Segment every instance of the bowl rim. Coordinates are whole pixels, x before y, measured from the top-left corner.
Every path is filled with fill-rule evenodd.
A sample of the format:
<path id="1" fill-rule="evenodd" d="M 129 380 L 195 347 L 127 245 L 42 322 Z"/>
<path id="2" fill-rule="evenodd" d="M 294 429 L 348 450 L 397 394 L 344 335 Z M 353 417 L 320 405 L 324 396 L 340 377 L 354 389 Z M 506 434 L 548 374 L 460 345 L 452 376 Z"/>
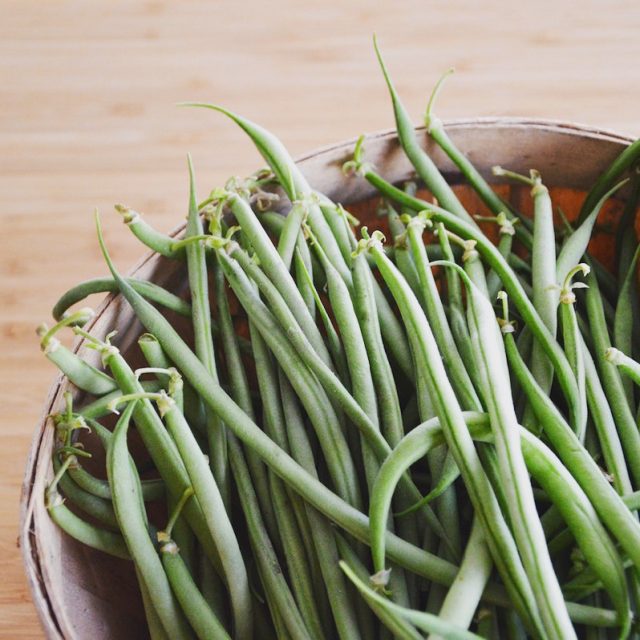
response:
<path id="1" fill-rule="evenodd" d="M 47 419 L 66 377 L 58 372 L 48 390 L 43 412 L 33 435 L 26 461 L 20 496 L 19 525 L 19 536 L 18 540 L 30 594 L 41 624 L 47 638 L 65 638 L 47 592 L 47 586 L 37 548 L 37 539 L 30 534 L 35 501 L 40 497 L 35 490 L 36 469 L 46 429 Z M 446 119 L 442 121 L 447 130 L 514 128 L 565 134 L 576 137 L 609 142 L 628 147 L 634 140 L 632 136 L 589 125 L 560 120 L 524 117 L 501 117 L 477 117 Z M 328 155 L 352 148 L 358 138 L 354 137 L 325 145 L 298 155 L 294 159 L 297 164 L 302 164 L 323 155 Z M 89 331 L 119 294 L 110 293 L 97 306 L 95 315 L 88 327 Z M 397 137 L 397 129 L 390 128 L 366 134 L 365 140 L 391 140 Z M 127 272 L 127 276 L 133 276 L 158 255 L 148 250 Z M 168 234 L 174 237 L 184 229 L 186 223 L 182 222 Z M 83 344 L 83 340 L 77 340 L 71 348 L 76 353 Z M 415 126 L 417 134 L 426 134 L 426 126 Z"/>

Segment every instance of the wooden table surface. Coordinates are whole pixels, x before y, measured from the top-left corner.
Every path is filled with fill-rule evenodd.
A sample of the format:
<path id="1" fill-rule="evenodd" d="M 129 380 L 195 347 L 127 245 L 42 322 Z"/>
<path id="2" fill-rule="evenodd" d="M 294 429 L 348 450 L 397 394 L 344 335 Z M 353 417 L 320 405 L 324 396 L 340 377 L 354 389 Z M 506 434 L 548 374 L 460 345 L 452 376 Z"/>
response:
<path id="1" fill-rule="evenodd" d="M 530 2 L 392 1 L 232 2 L 162 1 L 130 2 L 0 0 L 0 386 L 3 400 L 0 423 L 0 638 L 39 638 L 42 634 L 26 585 L 17 546 L 19 496 L 25 459 L 54 370 L 39 352 L 33 328 L 48 317 L 57 295 L 77 280 L 106 273 L 97 250 L 91 215 L 95 206 L 103 210 L 109 246 L 120 267 L 130 266 L 142 252 L 113 213 L 113 203 L 124 202 L 146 213 L 154 226 L 167 231 L 184 218 L 187 192 L 185 153 L 193 154 L 202 195 L 232 174 L 245 174 L 263 165 L 255 150 L 232 124 L 216 113 L 175 108 L 180 100 L 216 101 L 257 120 L 281 136 L 294 154 L 365 132 L 392 127 L 393 121 L 388 98 L 371 46 L 371 33 L 377 32 L 389 66 L 407 106 L 418 122 L 434 81 L 450 65 L 457 69 L 437 102 L 441 117 L 523 115 L 580 122 L 636 136 L 640 134 L 640 4 L 636 2 Z"/>

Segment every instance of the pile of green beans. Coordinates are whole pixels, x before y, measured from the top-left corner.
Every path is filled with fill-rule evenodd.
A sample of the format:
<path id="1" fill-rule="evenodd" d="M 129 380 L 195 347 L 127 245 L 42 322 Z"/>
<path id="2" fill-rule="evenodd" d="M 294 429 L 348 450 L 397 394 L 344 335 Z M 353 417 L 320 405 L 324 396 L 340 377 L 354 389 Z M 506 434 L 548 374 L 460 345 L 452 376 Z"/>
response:
<path id="1" fill-rule="evenodd" d="M 151 639 L 281 638 L 294 640 L 420 638 L 595 639 L 639 637 L 640 581 L 640 326 L 637 265 L 640 247 L 633 228 L 640 197 L 640 143 L 630 144 L 593 185 L 573 226 L 555 229 L 553 196 L 534 167 L 526 177 L 496 166 L 493 174 L 531 189 L 532 220 L 500 197 L 452 141 L 434 111 L 435 90 L 425 114 L 426 132 L 451 160 L 489 211 L 469 211 L 425 151 L 376 46 L 376 52 L 391 96 L 400 146 L 415 169 L 415 181 L 392 185 L 367 160 L 362 137 L 344 168 L 345 180 L 366 180 L 380 192 L 379 214 L 392 233 L 388 241 L 380 231 L 363 227 L 345 208 L 312 188 L 278 139 L 258 125 L 213 104 L 190 104 L 220 111 L 239 125 L 254 143 L 269 167 L 244 180 L 233 178 L 199 202 L 193 165 L 188 161 L 190 191 L 184 237 L 176 239 L 155 230 L 139 213 L 120 204 L 115 207 L 136 237 L 153 251 L 182 264 L 186 286 L 176 293 L 151 282 L 123 277 L 111 260 L 96 213 L 98 241 L 109 270 L 108 277 L 83 282 L 62 295 L 53 308 L 54 325 L 38 327 L 42 350 L 79 392 L 66 391 L 64 409 L 50 418 L 55 434 L 51 481 L 43 497 L 51 517 L 67 534 L 98 551 L 133 564 Z M 99 292 L 120 292 L 147 333 L 123 355 L 116 335 L 97 336 L 86 330 L 94 312 L 74 305 Z M 613 196 L 625 202 L 616 242 L 614 276 L 588 250 L 603 205 Z M 101 368 L 62 344 L 59 333 L 71 330 L 101 355 Z M 494 224 L 499 232 L 496 245 L 485 232 Z"/>

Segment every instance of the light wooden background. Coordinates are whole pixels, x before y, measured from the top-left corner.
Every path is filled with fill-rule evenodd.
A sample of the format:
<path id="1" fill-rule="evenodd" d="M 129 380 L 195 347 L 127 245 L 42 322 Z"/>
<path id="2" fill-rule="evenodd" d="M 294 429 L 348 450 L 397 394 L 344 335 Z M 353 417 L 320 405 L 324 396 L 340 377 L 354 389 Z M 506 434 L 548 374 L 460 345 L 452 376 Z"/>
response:
<path id="1" fill-rule="evenodd" d="M 78 279 L 104 274 L 92 229 L 91 212 L 96 205 L 104 212 L 109 246 L 120 267 L 131 265 L 142 252 L 113 214 L 112 204 L 122 201 L 145 212 L 154 225 L 167 231 L 184 217 L 187 185 L 185 153 L 192 152 L 202 193 L 234 174 L 246 174 L 262 165 L 254 149 L 230 123 L 214 113 L 174 108 L 182 100 L 218 101 L 277 131 L 294 154 L 365 132 L 393 125 L 388 99 L 371 47 L 371 34 L 376 31 L 397 85 L 417 122 L 432 84 L 449 65 L 458 71 L 441 96 L 437 112 L 444 117 L 479 115 L 526 115 L 581 122 L 634 135 L 640 134 L 640 2 L 619 2 L 496 2 L 321 1 L 133 2 L 0 0 L 0 457 L 0 637 L 37 638 L 42 636 L 26 586 L 16 542 L 19 495 L 25 457 L 54 371 L 39 353 L 33 328 L 47 317 L 57 295 Z"/>

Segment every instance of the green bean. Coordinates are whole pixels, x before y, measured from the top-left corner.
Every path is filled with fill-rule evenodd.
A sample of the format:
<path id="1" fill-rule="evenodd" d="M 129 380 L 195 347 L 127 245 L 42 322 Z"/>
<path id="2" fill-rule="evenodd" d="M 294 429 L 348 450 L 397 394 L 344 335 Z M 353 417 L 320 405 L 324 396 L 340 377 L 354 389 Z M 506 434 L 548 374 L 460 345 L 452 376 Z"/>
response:
<path id="1" fill-rule="evenodd" d="M 580 223 L 587 217 L 603 194 L 609 190 L 612 183 L 616 180 L 628 169 L 633 166 L 640 157 L 640 139 L 629 145 L 616 157 L 608 168 L 598 178 L 587 195 L 581 209 L 578 219 Z"/>
<path id="2" fill-rule="evenodd" d="M 114 431 L 114 435 L 107 452 L 107 467 L 109 479 L 113 491 L 114 507 L 126 544 L 148 592 L 150 600 L 161 621 L 166 633 L 173 638 L 190 638 L 192 635 L 173 595 L 162 566 L 148 533 L 144 517 L 140 508 L 140 501 L 136 493 L 137 489 L 130 463 L 126 440 L 129 423 L 137 401 L 133 401 L 126 408 L 119 420 Z"/>
<path id="3" fill-rule="evenodd" d="M 458 573 L 447 594 L 438 615 L 444 621 L 453 622 L 463 628 L 469 628 L 478 605 L 477 593 L 482 593 L 490 577 L 493 565 L 479 520 L 475 516 L 468 542 Z"/>
<path id="4" fill-rule="evenodd" d="M 230 459 L 242 507 L 247 523 L 250 540 L 261 578 L 268 592 L 274 600 L 274 606 L 286 630 L 294 640 L 306 640 L 310 637 L 296 605 L 295 601 L 284 578 L 283 572 L 264 525 L 260 512 L 255 492 L 241 446 L 234 435 L 229 433 Z"/>
<path id="5" fill-rule="evenodd" d="M 630 194 L 626 199 L 622 215 L 617 223 L 615 243 L 616 268 L 615 287 L 613 288 L 619 289 L 622 285 L 629 269 L 630 264 L 638 244 L 635 232 L 635 220 L 640 199 L 640 172 L 637 168 L 632 174 L 630 182 Z"/>
<path id="6" fill-rule="evenodd" d="M 136 569 L 136 575 L 141 594 L 144 609 L 150 637 L 151 640 L 170 640 L 162 625 L 162 623 L 150 599 L 148 591 L 138 571 Z"/>
<path id="7" fill-rule="evenodd" d="M 52 520 L 71 537 L 88 546 L 118 558 L 131 559 L 124 540 L 120 534 L 100 528 L 83 520 L 65 506 L 64 500 L 57 490 L 60 481 L 72 462 L 72 458 L 68 457 L 58 468 L 54 478 L 45 491 L 45 505 Z"/>
<path id="8" fill-rule="evenodd" d="M 78 462 L 78 467 L 70 467 L 68 474 L 76 484 L 87 492 L 101 498 L 109 500 L 113 497 L 108 481 L 94 476 L 81 467 Z M 142 495 L 144 501 L 156 501 L 162 499 L 165 494 L 165 487 L 164 482 L 160 479 L 141 480 Z"/>
<path id="9" fill-rule="evenodd" d="M 201 401 L 198 397 L 189 383 L 183 383 L 182 396 L 183 411 L 189 423 L 203 433 L 206 431 L 206 422 L 204 407 Z M 173 363 L 167 358 L 156 338 L 150 334 L 142 334 L 138 340 L 139 347 L 150 366 L 163 369 L 169 369 L 173 367 Z M 167 375 L 159 375 L 159 380 L 163 383 L 166 389 L 169 378 Z"/>
<path id="10" fill-rule="evenodd" d="M 336 267 L 344 273 L 347 269 L 330 228 L 324 218 L 311 188 L 283 145 L 275 136 L 258 125 L 228 110 L 216 105 L 200 103 L 190 103 L 183 105 L 207 108 L 223 113 L 231 119 L 246 132 L 274 173 L 278 181 L 294 204 L 297 199 L 303 200 L 309 223 Z M 303 219 L 303 215 L 292 215 L 285 223 L 278 252 L 281 256 L 285 269 L 289 267 L 299 232 L 299 227 Z"/>
<path id="11" fill-rule="evenodd" d="M 399 142 L 425 186 L 431 191 L 441 205 L 470 224 L 477 227 L 477 224 L 462 205 L 449 185 L 431 159 L 419 145 L 413 124 L 405 108 L 401 102 L 390 77 L 374 36 L 374 44 L 375 52 L 390 94 L 393 106 Z"/>
<path id="12" fill-rule="evenodd" d="M 82 390 L 98 396 L 114 391 L 117 387 L 115 381 L 109 376 L 88 363 L 59 342 L 56 338 L 52 338 L 44 350 L 45 356 L 77 387 Z"/>
<path id="13" fill-rule="evenodd" d="M 166 493 L 167 509 L 171 515 L 176 515 L 175 522 L 169 522 L 172 527 L 170 536 L 180 552 L 180 560 L 192 578 L 196 575 L 197 568 L 196 549 L 196 540 L 194 535 L 180 511 L 186 499 L 185 494 L 189 497 L 193 495 L 193 491 L 191 487 L 185 491 L 182 498 L 176 500 L 172 494 Z"/>
<path id="14" fill-rule="evenodd" d="M 590 500 L 603 522 L 609 529 L 637 567 L 640 567 L 640 525 L 607 480 L 595 462 L 577 438 L 558 410 L 545 393 L 539 387 L 519 355 L 512 336 L 505 333 L 505 342 L 507 354 L 511 368 L 525 391 L 539 419 L 544 425 L 544 432 L 567 469 L 571 473 Z"/>
<path id="15" fill-rule="evenodd" d="M 396 211 L 390 205 L 386 205 L 386 210 L 394 248 L 394 261 L 396 265 L 413 291 L 418 295 L 420 290 L 419 279 L 412 255 L 408 247 L 406 230 L 405 225 Z"/>
<path id="16" fill-rule="evenodd" d="M 293 513 L 285 484 L 275 474 L 269 473 L 268 485 L 273 505 L 279 538 L 288 567 L 294 597 L 305 620 L 310 636 L 320 639 L 323 634 L 319 616 L 312 594 L 312 581 L 305 560 L 304 544 Z M 288 449 L 284 416 L 281 404 L 277 370 L 272 361 L 266 345 L 255 327 L 251 325 L 251 332 L 257 379 L 263 404 L 264 424 L 266 433 L 284 450 Z"/>
<path id="17" fill-rule="evenodd" d="M 603 578 L 620 612 L 623 625 L 628 623 L 628 608 L 627 593 L 620 561 L 616 550 L 601 524 L 587 497 L 552 452 L 536 438 L 519 427 L 522 440 L 522 449 L 527 466 L 532 474 L 540 483 L 560 510 L 597 574 Z M 372 546 L 374 553 L 384 554 L 384 541 L 380 537 L 380 524 L 388 511 L 390 499 L 398 475 L 422 456 L 432 447 L 442 440 L 440 423 L 436 418 L 421 425 L 409 434 L 384 463 L 372 497 L 371 523 L 373 539 Z M 490 417 L 477 413 L 467 412 L 464 417 L 474 439 L 489 441 L 494 439 Z M 567 494 L 573 496 L 567 501 Z"/>
<path id="18" fill-rule="evenodd" d="M 633 415 L 625 394 L 620 375 L 615 366 L 604 358 L 604 353 L 612 346 L 606 320 L 604 315 L 598 283 L 592 272 L 587 277 L 588 287 L 585 298 L 590 330 L 596 354 L 594 358 L 601 377 L 603 387 L 611 408 L 618 430 L 629 470 L 636 485 L 640 483 L 640 435 Z"/>
<path id="19" fill-rule="evenodd" d="M 515 226 L 514 222 L 518 223 L 518 220 L 511 221 L 504 212 L 500 214 L 492 218 L 484 218 L 476 217 L 477 220 L 495 221 L 499 226 L 499 238 L 497 246 L 499 252 L 507 262 L 513 259 L 520 259 L 512 254 L 513 239 L 515 234 Z M 501 282 L 499 276 L 495 271 L 491 270 L 487 276 L 488 298 L 494 300 L 501 287 Z M 525 263 L 527 269 L 530 273 L 530 266 Z"/>
<path id="20" fill-rule="evenodd" d="M 508 216 L 517 215 L 521 222 L 517 235 L 526 248 L 530 249 L 532 243 L 530 229 L 531 223 L 497 195 L 466 155 L 459 150 L 448 135 L 441 120 L 433 114 L 433 106 L 442 83 L 451 71 L 447 71 L 435 86 L 428 103 L 424 119 L 425 126 L 428 134 L 447 155 L 458 168 L 467 181 L 493 213 L 495 215 L 505 214 Z"/>
<path id="21" fill-rule="evenodd" d="M 313 284 L 313 266 L 309 249 L 302 233 L 299 233 L 297 241 L 294 256 L 295 266 L 296 283 L 308 309 L 311 316 L 315 317 L 315 296 Z"/>
<path id="22" fill-rule="evenodd" d="M 605 360 L 615 366 L 636 385 L 640 385 L 640 364 L 625 354 L 621 350 L 614 348 L 608 348 L 605 354 Z"/>
<path id="23" fill-rule="evenodd" d="M 71 306 L 93 294 L 106 292 L 111 293 L 119 292 L 117 286 L 112 278 L 97 278 L 81 282 L 70 289 L 62 295 L 53 307 L 52 314 L 56 321 L 60 320 Z M 190 305 L 177 296 L 150 281 L 128 278 L 129 282 L 141 295 L 158 304 L 185 317 L 190 317 L 191 313 Z"/>
<path id="24" fill-rule="evenodd" d="M 520 563 L 513 540 L 501 514 L 492 488 L 483 470 L 477 453 L 467 430 L 456 396 L 447 378 L 432 331 L 415 297 L 399 275 L 396 269 L 380 249 L 379 235 L 375 233 L 372 239 L 363 239 L 363 247 L 371 251 L 382 275 L 399 305 L 403 319 L 407 325 L 417 367 L 423 372 L 434 407 L 436 415 L 441 419 L 447 443 L 455 458 L 475 509 L 479 513 L 494 561 L 507 585 L 516 607 L 526 615 L 537 617 L 537 609 L 530 586 Z M 384 559 L 379 557 L 374 558 L 375 570 L 381 570 Z M 541 623 L 536 620 L 535 627 Z"/>
<path id="25" fill-rule="evenodd" d="M 101 239 L 101 244 L 107 263 L 123 294 L 133 307 L 140 320 L 146 328 L 157 336 L 167 353 L 183 371 L 194 387 L 211 407 L 220 412 L 222 418 L 232 431 L 257 452 L 264 461 L 304 499 L 355 537 L 365 542 L 369 540 L 369 526 L 368 519 L 321 484 L 271 441 L 226 394 L 222 388 L 212 382 L 203 366 L 163 316 L 127 285 L 115 268 Z M 450 584 L 456 573 L 455 566 L 407 543 L 389 532 L 385 535 L 389 558 L 420 575 L 443 584 Z M 572 604 L 570 610 L 576 621 L 608 625 L 613 622 L 609 612 Z M 506 603 L 505 595 L 491 585 L 486 596 L 496 603 Z"/>
<path id="26" fill-rule="evenodd" d="M 218 377 L 217 367 L 211 329 L 211 316 L 205 248 L 198 242 L 190 242 L 185 246 L 192 306 L 193 325 L 195 341 L 195 352 L 215 381 Z M 225 505 L 229 505 L 230 497 L 230 484 L 226 443 L 226 430 L 224 425 L 211 410 L 206 410 L 207 435 L 211 468 Z M 194 172 L 191 157 L 188 156 L 189 179 L 190 183 L 188 214 L 184 240 L 203 235 L 203 229 L 196 200 Z"/>
<path id="27" fill-rule="evenodd" d="M 338 552 L 332 526 L 311 506 L 305 503 L 307 517 L 309 522 L 315 555 L 317 558 L 322 579 L 327 589 L 319 597 L 328 596 L 330 607 L 340 636 L 357 638 L 360 634 L 353 605 L 347 592 L 344 577 L 337 567 Z M 292 457 L 313 479 L 317 480 L 318 474 L 308 436 L 306 432 L 293 390 L 289 382 L 280 369 L 279 380 L 287 436 Z M 295 491 L 295 485 L 289 485 Z"/>
<path id="28" fill-rule="evenodd" d="M 123 391 L 119 389 L 105 395 L 86 405 L 79 410 L 79 414 L 88 420 L 97 420 L 104 417 L 112 412 L 111 407 L 114 400 L 123 395 Z M 159 392 L 163 385 L 157 381 L 145 381 L 140 384 L 140 389 L 144 392 Z"/>
<path id="29" fill-rule="evenodd" d="M 448 451 L 443 463 L 441 472 L 437 482 L 429 492 L 420 500 L 407 509 L 395 514 L 399 518 L 414 512 L 421 507 L 428 504 L 436 499 L 444 493 L 461 475 L 454 458 L 450 451 Z"/>
<path id="30" fill-rule="evenodd" d="M 254 420 L 253 404 L 246 372 L 243 363 L 234 329 L 225 287 L 224 275 L 220 266 L 216 265 L 214 273 L 220 330 L 220 335 L 233 397 L 242 409 Z M 268 489 L 268 474 L 262 462 L 250 449 L 246 454 L 246 462 L 249 467 L 265 526 L 273 542 L 277 542 L 277 531 L 276 520 L 273 506 Z"/>
<path id="31" fill-rule="evenodd" d="M 369 522 L 365 516 L 351 507 L 309 474 L 270 440 L 230 399 L 221 388 L 213 383 L 199 361 L 163 316 L 130 288 L 116 270 L 106 251 L 97 220 L 101 246 L 108 264 L 123 293 L 149 331 L 156 334 L 170 357 L 185 371 L 192 384 L 210 406 L 219 411 L 226 424 L 262 457 L 299 495 L 358 539 L 365 542 L 369 540 Z M 386 545 L 390 559 L 424 577 L 445 584 L 450 584 L 457 573 L 455 566 L 407 543 L 391 533 L 386 533 Z M 603 626 L 615 625 L 615 613 L 606 610 L 570 603 L 568 608 L 575 622 Z M 494 585 L 489 585 L 485 597 L 505 607 L 508 602 L 504 593 Z"/>
<path id="32" fill-rule="evenodd" d="M 557 310 L 559 297 L 556 285 L 556 252 L 552 202 L 547 188 L 542 182 L 541 176 L 537 171 L 531 170 L 531 179 L 497 167 L 493 167 L 494 175 L 505 176 L 531 186 L 531 194 L 534 209 L 533 238 L 531 253 L 532 277 L 532 304 L 554 339 L 557 331 Z M 534 342 L 530 362 L 530 369 L 537 382 L 546 393 L 550 391 L 553 381 L 553 366 L 548 357 L 544 346 L 538 342 Z M 525 409 L 525 413 L 522 420 L 525 427 L 532 429 L 535 419 L 530 406 Z M 573 426 L 577 431 L 582 430 L 584 419 L 580 415 L 580 423 Z"/>
<path id="33" fill-rule="evenodd" d="M 480 382 L 474 362 L 470 337 L 465 317 L 460 279 L 457 272 L 452 269 L 445 269 L 445 275 L 449 305 L 448 314 L 451 332 L 457 349 L 464 364 L 467 374 L 473 380 L 474 391 L 480 388 Z M 437 232 L 442 254 L 445 260 L 455 262 L 453 250 L 445 226 L 441 223 L 437 223 Z M 467 408 L 475 408 L 475 404 Z M 442 349 L 445 350 L 445 342 Z M 436 305 L 438 300 L 434 299 Z"/>
<path id="34" fill-rule="evenodd" d="M 634 333 L 635 329 L 634 316 L 638 308 L 637 287 L 637 265 L 640 254 L 640 245 L 638 245 L 631 259 L 619 292 L 614 321 L 613 341 L 616 348 L 627 354 L 633 354 Z M 623 378 L 622 382 L 630 408 L 635 406 L 633 386 L 629 380 Z"/>
<path id="35" fill-rule="evenodd" d="M 579 440 L 584 443 L 587 427 L 588 414 L 584 356 L 575 307 L 576 298 L 573 288 L 584 286 L 583 282 L 572 284 L 572 278 L 579 273 L 586 275 L 589 271 L 588 265 L 581 263 L 568 272 L 562 285 L 559 296 L 560 306 L 560 318 L 564 349 L 575 375 L 581 408 L 580 413 L 582 420 L 574 425 Z"/>
<path id="36" fill-rule="evenodd" d="M 386 609 L 389 613 L 405 619 L 425 632 L 439 634 L 452 640 L 478 640 L 479 636 L 450 623 L 441 621 L 437 616 L 401 607 L 390 601 L 385 599 L 370 587 L 368 587 L 344 561 L 340 561 L 340 566 L 345 573 L 358 589 L 368 602 L 372 600 Z M 412 638 L 409 634 L 405 637 Z"/>
<path id="37" fill-rule="evenodd" d="M 156 467 L 168 490 L 175 495 L 181 495 L 190 484 L 187 472 L 180 458 L 175 444 L 164 428 L 161 420 L 148 400 L 144 399 L 138 402 L 134 414 L 134 418 L 143 441 Z M 84 335 L 96 342 L 115 379 L 124 393 L 128 395 L 145 393 L 144 388 L 136 378 L 134 373 L 115 347 L 106 342 L 101 343 L 85 333 Z M 214 566 L 219 567 L 219 560 L 214 547 L 199 504 L 191 499 L 185 507 L 185 515 L 196 535 L 209 555 Z M 117 399 L 123 394 L 116 394 Z M 112 400 L 110 410 L 114 406 Z"/>
<path id="38" fill-rule="evenodd" d="M 191 429 L 173 400 L 162 391 L 158 400 L 159 409 L 163 416 L 168 429 L 175 443 L 188 475 L 196 498 L 201 507 L 209 532 L 219 555 L 232 606 L 235 633 L 238 638 L 250 638 L 252 633 L 251 599 L 246 569 L 238 541 L 226 511 L 221 492 L 207 464 L 206 459 L 192 434 Z"/>
<path id="39" fill-rule="evenodd" d="M 183 259 L 185 252 L 184 246 L 174 247 L 176 240 L 172 237 L 157 231 L 145 221 L 140 213 L 130 208 L 120 204 L 115 205 L 116 211 L 122 215 L 123 221 L 141 242 L 154 251 L 165 257 L 173 259 Z"/>
<path id="40" fill-rule="evenodd" d="M 603 454 L 607 470 L 611 474 L 614 487 L 619 494 L 624 495 L 632 492 L 632 484 L 626 464 L 623 450 L 613 415 L 603 388 L 593 359 L 582 338 L 580 342 L 584 357 L 586 380 L 587 401 L 591 419 L 595 427 Z"/>
<path id="41" fill-rule="evenodd" d="M 99 370 L 83 360 L 74 352 L 65 347 L 55 336 L 63 328 L 69 326 L 81 326 L 87 322 L 95 315 L 91 308 L 85 307 L 71 314 L 66 315 L 50 328 L 45 324 L 41 324 L 37 329 L 37 333 L 40 338 L 41 349 L 47 358 L 52 362 L 79 388 L 95 395 L 103 395 L 117 388 L 113 379 L 104 372 Z"/>
<path id="42" fill-rule="evenodd" d="M 534 498 L 521 449 L 519 429 L 509 385 L 509 372 L 501 336 L 492 306 L 482 292 L 465 276 L 468 310 L 468 322 L 475 353 L 479 355 L 478 363 L 483 381 L 484 396 L 495 438 L 499 475 L 506 494 L 508 512 L 525 569 L 530 577 L 544 624 L 551 636 L 572 637 L 573 631 L 566 609 L 557 605 L 561 594 L 554 569 L 546 549 L 544 534 L 537 514 Z M 470 255 L 467 262 L 478 259 Z"/>
<path id="43" fill-rule="evenodd" d="M 300 268 L 300 271 L 306 280 L 309 288 L 313 294 L 316 308 L 320 316 L 325 331 L 329 351 L 341 381 L 346 385 L 350 383 L 347 364 L 343 346 L 339 336 L 319 295 L 310 272 L 307 269 L 301 257 L 296 252 L 295 259 L 296 269 Z M 314 273 L 319 272 L 315 269 Z"/>
<path id="44" fill-rule="evenodd" d="M 96 519 L 100 524 L 113 531 L 118 531 L 119 525 L 114 510 L 110 501 L 96 496 L 79 487 L 66 473 L 60 477 L 58 484 L 67 499 L 85 513 Z M 53 468 L 56 473 L 62 468 L 62 464 L 58 461 L 58 454 L 54 452 L 53 461 Z"/>
<path id="45" fill-rule="evenodd" d="M 578 263 L 582 260 L 592 235 L 593 229 L 601 209 L 606 201 L 628 181 L 626 180 L 619 183 L 604 194 L 594 205 L 592 210 L 588 212 L 588 215 L 576 230 L 572 232 L 563 245 L 559 253 L 556 265 L 556 277 L 558 284 L 564 282 L 570 270 Z"/>
<path id="46" fill-rule="evenodd" d="M 171 540 L 162 544 L 160 551 L 164 569 L 177 599 L 181 606 L 185 616 L 201 640 L 223 640 L 231 638 L 196 586 L 185 562 L 180 555 L 178 545 Z"/>
<path id="47" fill-rule="evenodd" d="M 316 192 L 320 200 L 320 208 L 333 234 L 338 245 L 343 259 L 347 266 L 351 268 L 353 259 L 350 235 L 349 229 L 345 223 L 345 218 L 350 215 L 340 204 L 336 205 L 320 193 Z M 359 224 L 355 218 L 351 217 L 351 221 L 355 224 Z"/>
<path id="48" fill-rule="evenodd" d="M 229 254 L 252 280 L 256 283 L 270 305 L 269 311 L 263 304 L 255 314 L 257 327 L 263 326 L 261 332 L 266 341 L 271 341 L 265 334 L 265 321 L 270 311 L 278 320 L 288 339 L 295 349 L 299 357 L 319 379 L 324 388 L 336 398 L 340 406 L 367 437 L 381 458 L 388 452 L 388 447 L 379 433 L 376 420 L 366 413 L 357 400 L 352 396 L 332 370 L 322 361 L 305 336 L 283 298 L 258 266 L 237 245 L 230 248 Z M 238 270 L 228 258 L 226 253 L 220 252 L 219 258 L 228 280 L 247 311 L 251 300 L 247 285 L 243 285 L 243 281 Z M 343 337 L 349 365 L 349 350 L 353 351 L 353 345 L 347 345 L 348 339 Z M 340 280 L 333 280 L 334 286 L 338 284 L 344 287 L 344 283 Z M 277 332 L 273 330 L 269 332 L 273 337 Z M 325 265 L 331 275 L 330 265 Z M 343 321 L 340 329 L 345 329 Z M 360 370 L 357 375 L 365 375 Z M 355 372 L 351 371 L 352 380 Z M 343 295 L 348 296 L 343 290 Z"/>
<path id="49" fill-rule="evenodd" d="M 380 415 L 380 427 L 386 441 L 393 446 L 400 440 L 404 432 L 397 389 L 390 364 L 384 347 L 372 283 L 373 277 L 364 256 L 356 256 L 353 260 L 353 302 L 365 345 L 377 396 Z"/>
<path id="50" fill-rule="evenodd" d="M 368 603 L 371 608 L 379 619 L 394 633 L 394 637 L 401 638 L 407 638 L 410 640 L 421 640 L 422 636 L 407 622 L 390 614 L 385 608 L 373 600 L 369 600 Z M 336 534 L 336 539 L 340 555 L 342 561 L 349 565 L 362 581 L 367 581 L 369 577 L 367 569 L 356 554 L 351 548 L 343 536 Z"/>

